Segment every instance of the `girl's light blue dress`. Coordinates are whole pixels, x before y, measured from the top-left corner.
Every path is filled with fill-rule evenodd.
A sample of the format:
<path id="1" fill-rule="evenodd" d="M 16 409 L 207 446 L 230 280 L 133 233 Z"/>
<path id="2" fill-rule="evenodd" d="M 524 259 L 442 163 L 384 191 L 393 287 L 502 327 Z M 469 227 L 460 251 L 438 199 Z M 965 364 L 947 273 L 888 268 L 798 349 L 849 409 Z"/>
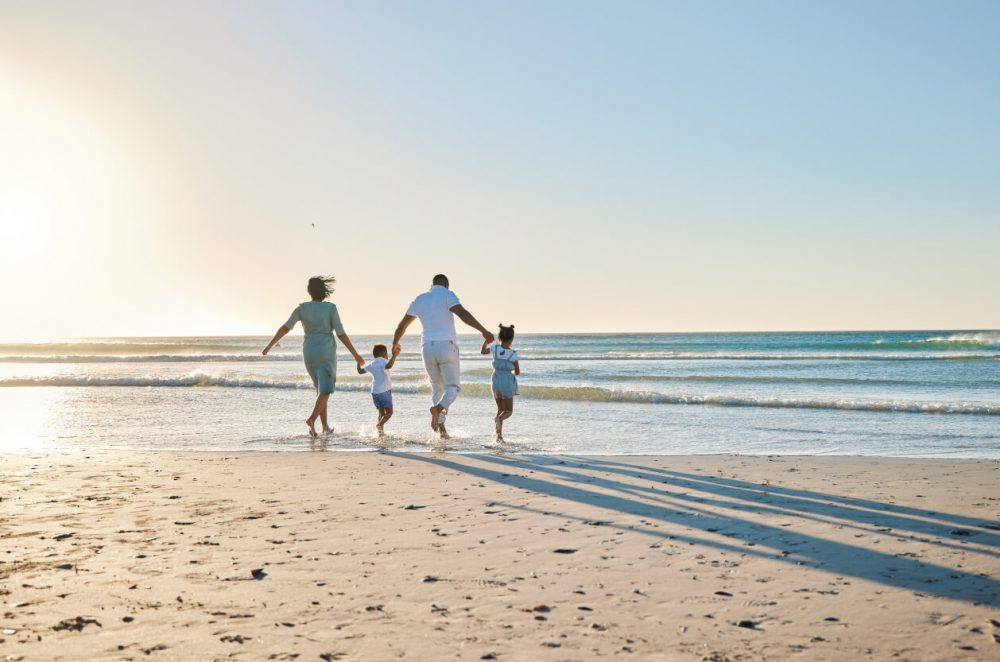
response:
<path id="1" fill-rule="evenodd" d="M 303 341 L 303 355 L 305 366 L 319 394 L 333 394 L 336 382 L 336 343 L 334 335 L 345 335 L 336 305 L 325 301 L 311 301 L 300 304 L 293 312 L 284 326 L 290 331 L 297 322 L 301 321 L 305 333 Z"/>
<path id="2" fill-rule="evenodd" d="M 492 375 L 492 390 L 494 399 L 512 399 L 517 393 L 518 387 L 516 377 L 513 372 L 515 368 L 514 363 L 517 358 L 517 353 L 510 349 L 506 350 L 498 344 L 493 344 L 491 348 L 491 354 L 493 358 L 492 365 L 494 371 Z"/>

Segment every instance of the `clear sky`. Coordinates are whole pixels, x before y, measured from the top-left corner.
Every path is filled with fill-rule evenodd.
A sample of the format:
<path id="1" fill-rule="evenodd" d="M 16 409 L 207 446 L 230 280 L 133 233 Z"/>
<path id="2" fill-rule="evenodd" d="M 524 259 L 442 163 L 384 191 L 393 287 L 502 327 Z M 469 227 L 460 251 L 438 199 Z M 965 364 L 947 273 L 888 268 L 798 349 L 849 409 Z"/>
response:
<path id="1" fill-rule="evenodd" d="M 1000 2 L 749 2 L 469 2 L 61 2 L 1 0 L 0 28 L 0 337 L 272 333 L 301 299 L 308 275 L 327 272 L 338 276 L 337 302 L 349 332 L 390 332 L 411 298 L 440 270 L 483 323 L 514 322 L 520 331 L 639 331 L 1000 327 Z"/>

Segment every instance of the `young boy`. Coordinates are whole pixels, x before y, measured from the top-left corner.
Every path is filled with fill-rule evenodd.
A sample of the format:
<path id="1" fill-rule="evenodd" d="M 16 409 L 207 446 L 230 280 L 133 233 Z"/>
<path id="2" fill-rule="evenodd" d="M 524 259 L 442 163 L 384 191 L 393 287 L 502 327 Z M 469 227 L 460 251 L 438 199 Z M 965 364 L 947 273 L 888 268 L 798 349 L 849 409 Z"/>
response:
<path id="1" fill-rule="evenodd" d="M 388 372 L 393 366 L 400 351 L 394 351 L 391 358 L 387 360 L 388 351 L 384 344 L 375 344 L 372 350 L 375 359 L 362 367 L 358 367 L 358 374 L 370 373 L 373 377 L 372 396 L 374 404 L 378 411 L 378 416 L 376 427 L 379 437 L 384 437 L 384 425 L 391 417 L 393 413 L 391 382 Z"/>

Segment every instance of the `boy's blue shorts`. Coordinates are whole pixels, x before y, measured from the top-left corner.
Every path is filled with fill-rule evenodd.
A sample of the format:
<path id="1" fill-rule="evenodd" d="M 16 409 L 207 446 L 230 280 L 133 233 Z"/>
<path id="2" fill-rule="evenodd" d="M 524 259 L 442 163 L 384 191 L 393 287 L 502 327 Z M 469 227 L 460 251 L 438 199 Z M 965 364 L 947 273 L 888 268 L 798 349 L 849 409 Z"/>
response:
<path id="1" fill-rule="evenodd" d="M 392 396 L 392 391 L 390 390 L 379 393 L 373 393 L 372 397 L 375 407 L 379 409 L 393 409 Z"/>

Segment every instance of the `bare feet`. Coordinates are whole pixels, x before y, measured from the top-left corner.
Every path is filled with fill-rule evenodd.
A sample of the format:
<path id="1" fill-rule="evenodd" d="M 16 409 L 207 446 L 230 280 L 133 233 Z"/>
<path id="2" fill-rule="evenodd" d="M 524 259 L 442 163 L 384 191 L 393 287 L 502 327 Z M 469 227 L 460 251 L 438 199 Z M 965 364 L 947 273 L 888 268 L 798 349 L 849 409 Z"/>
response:
<path id="1" fill-rule="evenodd" d="M 333 428 L 328 427 L 324 427 L 322 431 L 322 435 L 325 436 L 329 435 L 333 433 Z"/>
<path id="2" fill-rule="evenodd" d="M 496 442 L 499 443 L 504 443 L 504 440 L 501 433 L 498 432 L 496 436 Z"/>
<path id="3" fill-rule="evenodd" d="M 437 406 L 433 406 L 430 408 L 431 418 L 431 427 L 433 431 L 438 431 L 439 423 L 439 417 L 440 411 Z"/>
<path id="4" fill-rule="evenodd" d="M 444 440 L 451 439 L 447 432 L 443 422 L 438 424 L 437 430 L 441 439 Z"/>
<path id="5" fill-rule="evenodd" d="M 384 437 L 384 430 L 382 426 L 377 425 L 376 428 L 378 435 L 379 439 Z"/>
<path id="6" fill-rule="evenodd" d="M 314 426 L 315 420 L 313 419 L 307 419 L 306 424 L 309 429 L 309 436 L 314 439 L 318 436 Z"/>

